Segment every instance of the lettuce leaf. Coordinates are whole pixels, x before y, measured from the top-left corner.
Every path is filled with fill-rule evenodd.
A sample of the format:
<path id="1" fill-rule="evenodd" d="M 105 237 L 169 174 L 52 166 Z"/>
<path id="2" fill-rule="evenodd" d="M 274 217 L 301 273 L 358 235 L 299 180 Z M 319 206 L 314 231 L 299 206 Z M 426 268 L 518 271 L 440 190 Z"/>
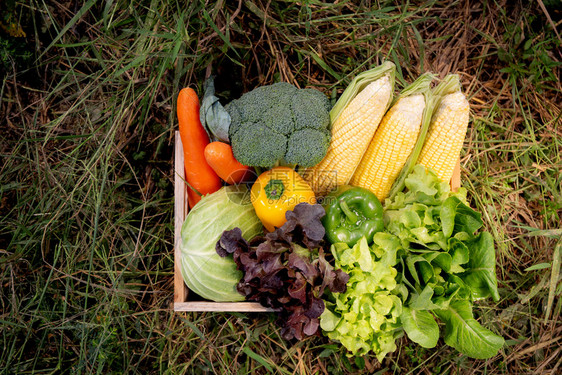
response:
<path id="1" fill-rule="evenodd" d="M 432 302 L 432 298 L 434 294 L 434 290 L 431 286 L 427 285 L 420 293 L 412 293 L 411 298 L 409 305 L 411 309 L 418 310 L 430 310 L 440 308 L 439 306 Z"/>
<path id="2" fill-rule="evenodd" d="M 495 253 L 492 236 L 487 232 L 483 232 L 467 243 L 469 254 L 468 269 L 460 276 L 470 289 L 474 300 L 490 297 L 495 301 L 499 301 L 499 294 L 497 288 L 497 279 L 495 271 Z"/>
<path id="3" fill-rule="evenodd" d="M 325 309 L 320 318 L 320 326 L 325 334 L 331 339 L 340 342 L 348 351 L 352 355 L 363 355 L 372 350 L 380 361 L 389 353 L 396 349 L 395 341 L 403 332 L 400 317 L 402 313 L 402 300 L 397 294 L 405 293 L 397 287 L 396 277 L 398 273 L 395 267 L 400 241 L 393 236 L 383 233 L 376 233 L 374 240 L 374 245 L 370 248 L 364 237 L 351 248 L 343 243 L 333 244 L 331 250 L 335 260 L 335 269 L 340 270 L 350 275 L 345 293 L 329 293 L 329 297 L 325 304 Z"/>
<path id="4" fill-rule="evenodd" d="M 473 234 L 482 227 L 483 223 L 481 218 L 481 214 L 472 209 L 463 202 L 457 196 L 451 196 L 442 202 L 440 216 L 443 229 L 443 232 L 446 237 L 451 237 L 454 233 L 465 232 L 469 234 Z"/>
<path id="5" fill-rule="evenodd" d="M 474 319 L 470 302 L 465 300 L 461 300 L 452 302 L 447 309 L 434 311 L 439 317 L 446 324 L 444 338 L 446 344 L 456 349 L 460 352 L 470 357 L 478 359 L 485 359 L 493 357 L 504 344 L 504 339 L 482 326 Z"/>
<path id="6" fill-rule="evenodd" d="M 425 348 L 432 348 L 436 346 L 439 336 L 439 328 L 435 320 L 429 311 L 425 310 L 417 310 L 404 307 L 401 315 L 401 319 L 404 329 L 407 334 L 409 339 L 415 342 Z"/>

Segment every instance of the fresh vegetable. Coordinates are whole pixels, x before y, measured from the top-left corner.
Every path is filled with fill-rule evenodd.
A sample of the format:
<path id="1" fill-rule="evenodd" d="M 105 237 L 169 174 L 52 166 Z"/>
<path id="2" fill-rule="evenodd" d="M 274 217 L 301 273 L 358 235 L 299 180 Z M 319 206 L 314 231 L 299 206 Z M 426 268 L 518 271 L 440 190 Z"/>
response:
<path id="1" fill-rule="evenodd" d="M 299 89 L 287 83 L 278 83 L 271 85 L 258 87 L 224 106 L 232 119 L 229 128 L 229 136 L 235 158 L 243 164 L 248 166 L 269 167 L 281 164 L 291 164 L 307 167 L 313 166 L 322 160 L 328 148 L 331 137 L 329 129 L 330 121 L 329 113 L 330 105 L 328 98 L 318 90 L 310 89 Z"/>
<path id="2" fill-rule="evenodd" d="M 491 358 L 503 347 L 504 339 L 479 323 L 473 314 L 473 302 L 490 297 L 499 301 L 493 237 L 482 229 L 482 216 L 468 206 L 465 188 L 451 193 L 448 183 L 466 134 L 469 106 L 456 75 L 449 75 L 433 92 L 428 88 L 435 75 L 424 73 L 392 103 L 395 66 L 389 62 L 356 77 L 331 110 L 327 97 L 315 90 L 300 90 L 286 82 L 260 87 L 223 107 L 215 95 L 212 79 L 207 82 L 201 119 L 214 142 L 205 147 L 204 158 L 223 180 L 237 184 L 251 169 L 243 165 L 272 168 L 258 177 L 250 192 L 251 206 L 247 200 L 247 187 L 233 186 L 208 195 L 191 211 L 182 228 L 182 273 L 189 287 L 204 298 L 219 301 L 251 300 L 276 310 L 283 338 L 292 339 L 317 334 L 319 326 L 330 339 L 341 342 L 350 355 L 362 355 L 372 350 L 379 360 L 396 348 L 395 340 L 405 333 L 409 339 L 428 349 L 436 346 L 442 330 L 445 343 L 472 358 Z M 184 94 L 183 102 L 190 103 L 191 112 L 178 104 L 179 127 L 192 131 L 198 101 L 193 92 Z M 182 134 L 187 143 L 208 144 L 198 128 L 195 136 Z M 304 166 L 303 177 L 282 163 Z M 323 196 L 323 207 L 316 203 L 315 192 Z M 189 153 L 191 163 L 201 157 Z M 262 224 L 270 232 L 261 237 Z M 333 255 L 335 268 L 328 263 Z"/>
<path id="3" fill-rule="evenodd" d="M 397 271 L 395 267 L 398 261 L 399 240 L 383 232 L 375 233 L 373 247 L 369 248 L 367 241 L 364 237 L 351 248 L 346 243 L 335 243 L 331 249 L 335 259 L 335 268 L 344 271 L 350 275 L 346 291 L 341 293 L 330 293 L 325 303 L 326 308 L 320 319 L 320 325 L 324 334 L 333 340 L 339 341 L 353 355 L 364 355 L 370 351 L 374 352 L 380 362 L 386 354 L 396 349 L 395 340 L 403 334 L 400 318 L 402 311 L 402 294 L 405 288 L 396 282 Z"/>
<path id="4" fill-rule="evenodd" d="M 427 141 L 430 125 L 433 123 L 437 124 L 443 116 L 448 117 L 443 113 L 438 112 L 442 100 L 450 94 L 460 90 L 460 83 L 457 76 L 453 75 L 449 75 L 433 90 L 431 94 L 426 95 L 426 104 L 422 119 L 422 126 L 417 140 L 409 158 L 393 185 L 388 195 L 389 198 L 393 199 L 397 193 L 403 191 L 405 184 L 405 180 L 411 173 L 421 158 L 422 148 L 426 148 L 422 164 L 432 165 L 440 171 L 439 173 L 443 175 L 450 173 L 454 170 L 455 162 L 459 159 L 449 152 L 443 152 L 440 156 L 439 152 L 434 150 L 436 145 L 433 140 Z M 455 135 L 451 134 L 454 138 L 446 142 L 445 148 L 456 145 L 448 150 L 452 151 L 456 147 L 463 147 L 458 145 L 458 142 L 462 143 Z M 440 138 L 439 133 L 447 129 L 447 125 L 444 124 L 442 129 L 435 128 L 431 138 Z M 435 159 L 429 160 L 429 154 L 435 155 Z M 461 110 L 458 114 L 462 118 L 465 114 Z M 446 179 L 441 180 L 448 183 L 451 178 L 451 176 Z"/>
<path id="5" fill-rule="evenodd" d="M 214 76 L 210 76 L 204 83 L 204 94 L 201 105 L 200 114 L 200 119 L 201 123 L 206 130 L 210 138 L 218 141 L 229 142 L 229 138 L 228 133 L 231 120 L 230 116 L 223 106 L 221 104 L 218 97 L 215 96 Z"/>
<path id="6" fill-rule="evenodd" d="M 214 301 L 240 301 L 244 299 L 236 290 L 236 286 L 242 276 L 232 258 L 224 258 L 216 255 L 215 246 L 223 231 L 238 227 L 243 238 L 250 239 L 262 233 L 262 226 L 248 198 L 249 194 L 248 188 L 244 185 L 233 185 L 224 187 L 214 193 L 204 196 L 201 200 L 188 214 L 182 226 L 181 233 L 181 242 L 179 246 L 181 253 L 181 271 L 185 282 L 189 289 L 204 298 Z"/>
<path id="7" fill-rule="evenodd" d="M 464 300 L 455 300 L 450 303 L 446 309 L 439 309 L 435 310 L 436 315 L 446 324 L 444 338 L 445 343 L 470 357 L 480 359 L 486 359 L 495 356 L 500 348 L 504 345 L 504 339 L 485 328 L 473 318 L 471 302 Z"/>
<path id="8" fill-rule="evenodd" d="M 461 187 L 457 193 L 451 192 L 448 183 L 442 181 L 431 171 L 418 164 L 405 180 L 406 191 L 398 192 L 393 199 L 386 199 L 384 215 L 386 230 L 373 235 L 373 246 L 369 249 L 367 241 L 364 237 L 352 248 L 341 242 L 332 246 L 336 267 L 350 274 L 346 293 L 330 293 L 320 324 L 327 336 L 342 343 L 353 354 L 363 354 L 372 349 L 379 359 L 395 348 L 394 340 L 404 331 L 411 340 L 426 348 L 436 347 L 439 336 L 439 326 L 434 317 L 438 317 L 445 325 L 444 342 L 467 356 L 482 359 L 493 357 L 504 344 L 504 339 L 481 325 L 473 316 L 472 307 L 475 300 L 490 297 L 499 301 L 495 271 L 495 254 L 492 236 L 486 232 L 477 233 L 483 225 L 481 215 L 466 205 L 466 190 Z"/>
<path id="9" fill-rule="evenodd" d="M 204 153 L 207 162 L 220 178 L 229 184 L 234 184 L 239 183 L 250 177 L 252 173 L 252 169 L 239 163 L 234 157 L 231 146 L 225 143 L 218 141 L 209 143 L 205 148 Z"/>
<path id="10" fill-rule="evenodd" d="M 417 162 L 422 165 L 433 170 L 437 175 L 441 181 L 447 182 L 451 179 L 456 162 L 459 158 L 467 130 L 469 119 L 469 102 L 460 90 L 460 83 L 458 75 L 448 75 L 435 90 L 434 95 L 441 96 L 440 101 L 432 117 L 427 136 Z"/>
<path id="11" fill-rule="evenodd" d="M 341 242 L 345 243 L 349 246 L 353 246 L 363 237 L 367 238 L 367 242 L 371 242 L 375 233 L 384 229 L 382 205 L 375 195 L 367 189 L 347 185 L 343 185 L 333 192 L 324 197 L 323 204 L 326 210 L 326 215 L 323 219 L 323 223 L 326 230 L 327 239 L 331 243 L 337 243 Z"/>
<path id="12" fill-rule="evenodd" d="M 457 193 L 451 193 L 448 183 L 442 181 L 431 171 L 418 164 L 405 181 L 406 191 L 397 193 L 393 200 L 387 200 L 385 206 L 385 221 L 387 230 L 399 246 L 398 252 L 402 252 L 398 280 L 410 291 L 401 318 L 405 331 L 410 339 L 425 347 L 435 347 L 440 331 L 433 315 L 438 316 L 445 325 L 444 342 L 472 358 L 489 358 L 495 355 L 504 343 L 504 339 L 482 326 L 474 319 L 472 311 L 473 301 L 492 296 L 495 301 L 499 300 L 495 270 L 495 252 L 492 236 L 486 232 L 475 233 L 483 226 L 480 214 L 470 208 L 466 202 L 466 190 L 461 187 Z"/>
<path id="13" fill-rule="evenodd" d="M 239 228 L 224 232 L 216 246 L 217 253 L 224 257 L 232 253 L 239 270 L 245 273 L 236 289 L 249 300 L 258 301 L 264 306 L 278 310 L 278 323 L 282 328 L 282 336 L 286 339 L 301 339 L 305 336 L 317 334 L 320 316 L 324 310 L 324 303 L 321 297 L 326 289 L 335 292 L 345 292 L 348 275 L 340 270 L 334 270 L 325 258 L 323 247 L 324 229 L 320 220 L 325 213 L 321 205 L 302 203 L 287 213 L 287 222 L 281 227 L 263 237 L 257 237 L 248 243 L 241 235 Z"/>
<path id="14" fill-rule="evenodd" d="M 199 116 L 199 101 L 197 95 L 193 89 L 189 88 L 185 88 L 180 91 L 177 100 L 177 113 L 180 135 L 184 151 L 185 175 L 186 180 L 189 185 L 188 191 L 188 202 L 190 207 L 194 207 L 201 199 L 201 195 L 206 195 L 217 191 L 222 185 L 220 179 L 210 166 L 206 162 L 204 154 L 205 148 L 209 142 L 209 138 L 201 124 Z"/>
<path id="15" fill-rule="evenodd" d="M 307 203 L 312 204 L 316 203 L 314 192 L 298 173 L 292 169 L 287 167 L 276 167 L 263 173 L 257 178 L 251 189 L 251 200 L 257 215 L 260 219 L 267 230 L 271 232 L 285 223 L 286 219 L 286 213 L 291 210 L 300 203 Z"/>
<path id="16" fill-rule="evenodd" d="M 378 129 L 368 147 L 351 180 L 351 185 L 358 186 L 371 190 L 382 201 L 387 197 L 394 182 L 400 173 L 416 144 L 422 123 L 422 118 L 426 104 L 426 96 L 429 92 L 429 86 L 434 76 L 427 73 L 419 77 L 416 81 L 406 88 L 385 115 Z"/>
<path id="17" fill-rule="evenodd" d="M 386 62 L 378 67 L 362 73 L 355 78 L 341 96 L 330 113 L 332 124 L 332 141 L 325 157 L 315 167 L 308 170 L 303 175 L 318 195 L 324 195 L 339 186 L 348 184 L 379 124 L 391 101 L 394 82 L 395 65 L 390 62 Z"/>

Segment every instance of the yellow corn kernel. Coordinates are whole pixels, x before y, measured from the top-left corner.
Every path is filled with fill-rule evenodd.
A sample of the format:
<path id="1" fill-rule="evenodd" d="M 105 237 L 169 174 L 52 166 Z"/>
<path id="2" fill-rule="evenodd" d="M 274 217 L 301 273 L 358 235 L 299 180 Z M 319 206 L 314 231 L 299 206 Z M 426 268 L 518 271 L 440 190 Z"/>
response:
<path id="1" fill-rule="evenodd" d="M 459 91 L 444 96 L 432 117 L 426 140 L 422 149 L 417 163 L 433 170 L 442 182 L 449 182 L 452 176 L 455 165 L 459 157 L 467 131 L 469 116 L 469 103 L 465 96 Z"/>
<path id="2" fill-rule="evenodd" d="M 303 176 L 309 183 L 317 195 L 324 195 L 338 186 L 348 184 L 354 172 L 378 127 L 392 97 L 392 85 L 389 75 L 385 75 L 367 86 L 353 98 L 333 124 L 332 129 L 332 141 L 325 157 L 318 165 L 305 171 Z"/>
<path id="3" fill-rule="evenodd" d="M 422 93 L 400 98 L 391 108 L 384 117 L 351 181 L 351 185 L 358 186 L 371 190 L 381 202 L 386 198 L 394 182 L 402 170 L 416 143 L 421 126 L 423 111 L 425 107 L 425 98 Z"/>

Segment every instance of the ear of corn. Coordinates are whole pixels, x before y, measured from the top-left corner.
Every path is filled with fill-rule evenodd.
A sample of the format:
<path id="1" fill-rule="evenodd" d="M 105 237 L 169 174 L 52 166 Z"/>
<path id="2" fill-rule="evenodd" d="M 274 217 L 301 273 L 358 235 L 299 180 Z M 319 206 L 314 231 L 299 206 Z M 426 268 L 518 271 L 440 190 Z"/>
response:
<path id="1" fill-rule="evenodd" d="M 403 190 L 405 185 L 405 180 L 412 171 L 419 159 L 423 147 L 424 147 L 428 133 L 429 128 L 436 113 L 436 110 L 439 106 L 443 98 L 449 94 L 460 91 L 460 83 L 457 75 L 448 75 L 431 93 L 427 95 L 427 101 L 423 116 L 422 125 L 418 139 L 410 157 L 393 186 L 389 194 L 389 199 L 393 199 L 396 193 Z M 454 169 L 454 163 L 458 158 L 458 154 L 453 161 L 453 171 Z M 430 153 L 426 151 L 428 155 Z"/>
<path id="2" fill-rule="evenodd" d="M 410 156 L 418 138 L 426 105 L 426 97 L 429 92 L 429 85 L 433 78 L 432 74 L 426 73 L 405 89 L 384 117 L 376 133 L 362 159 L 351 181 L 352 185 L 370 189 L 382 201 L 387 197 L 394 183 Z"/>
<path id="3" fill-rule="evenodd" d="M 392 99 L 394 80 L 395 65 L 390 62 L 387 62 L 378 67 L 358 75 L 347 88 L 331 111 L 332 129 L 332 141 L 325 157 L 318 165 L 303 172 L 302 176 L 307 180 L 317 195 L 323 195 L 340 185 L 348 184 L 351 178 Z"/>
<path id="4" fill-rule="evenodd" d="M 460 83 L 457 75 L 449 75 L 445 79 L 436 89 L 436 94 L 440 96 L 439 102 L 433 115 L 425 142 L 421 150 L 417 163 L 433 170 L 442 182 L 447 182 L 451 179 L 455 165 L 459 157 L 467 131 L 469 116 L 469 102 L 460 90 Z"/>

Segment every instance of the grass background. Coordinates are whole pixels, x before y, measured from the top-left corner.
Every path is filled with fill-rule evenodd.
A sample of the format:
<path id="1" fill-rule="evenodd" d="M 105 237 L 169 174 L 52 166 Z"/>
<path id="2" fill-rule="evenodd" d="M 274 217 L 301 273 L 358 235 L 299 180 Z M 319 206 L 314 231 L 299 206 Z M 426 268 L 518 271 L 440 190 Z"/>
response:
<path id="1" fill-rule="evenodd" d="M 561 38 L 562 6 L 560 0 L 518 1 L 345 1 L 204 0 L 96 1 L 4 0 L 0 6 L 0 348 L 0 373 L 97 373 L 338 374 L 342 373 L 553 374 L 562 372 L 562 337 L 560 265 L 562 199 Z M 200 91 L 205 77 L 212 73 L 224 103 L 257 86 L 285 80 L 301 87 L 314 87 L 335 98 L 354 75 L 387 59 L 397 63 L 397 88 L 401 88 L 423 72 L 458 73 L 471 104 L 471 121 L 461 160 L 463 185 L 468 189 L 472 206 L 479 210 L 496 241 L 500 302 L 483 301 L 474 309 L 481 323 L 506 338 L 506 345 L 494 359 L 470 360 L 441 343 L 428 351 L 401 338 L 398 350 L 379 363 L 373 355 L 347 359 L 344 349 L 321 336 L 294 343 L 284 342 L 270 314 L 172 313 L 173 284 L 173 132 L 176 127 L 175 96 L 186 85 Z"/>

